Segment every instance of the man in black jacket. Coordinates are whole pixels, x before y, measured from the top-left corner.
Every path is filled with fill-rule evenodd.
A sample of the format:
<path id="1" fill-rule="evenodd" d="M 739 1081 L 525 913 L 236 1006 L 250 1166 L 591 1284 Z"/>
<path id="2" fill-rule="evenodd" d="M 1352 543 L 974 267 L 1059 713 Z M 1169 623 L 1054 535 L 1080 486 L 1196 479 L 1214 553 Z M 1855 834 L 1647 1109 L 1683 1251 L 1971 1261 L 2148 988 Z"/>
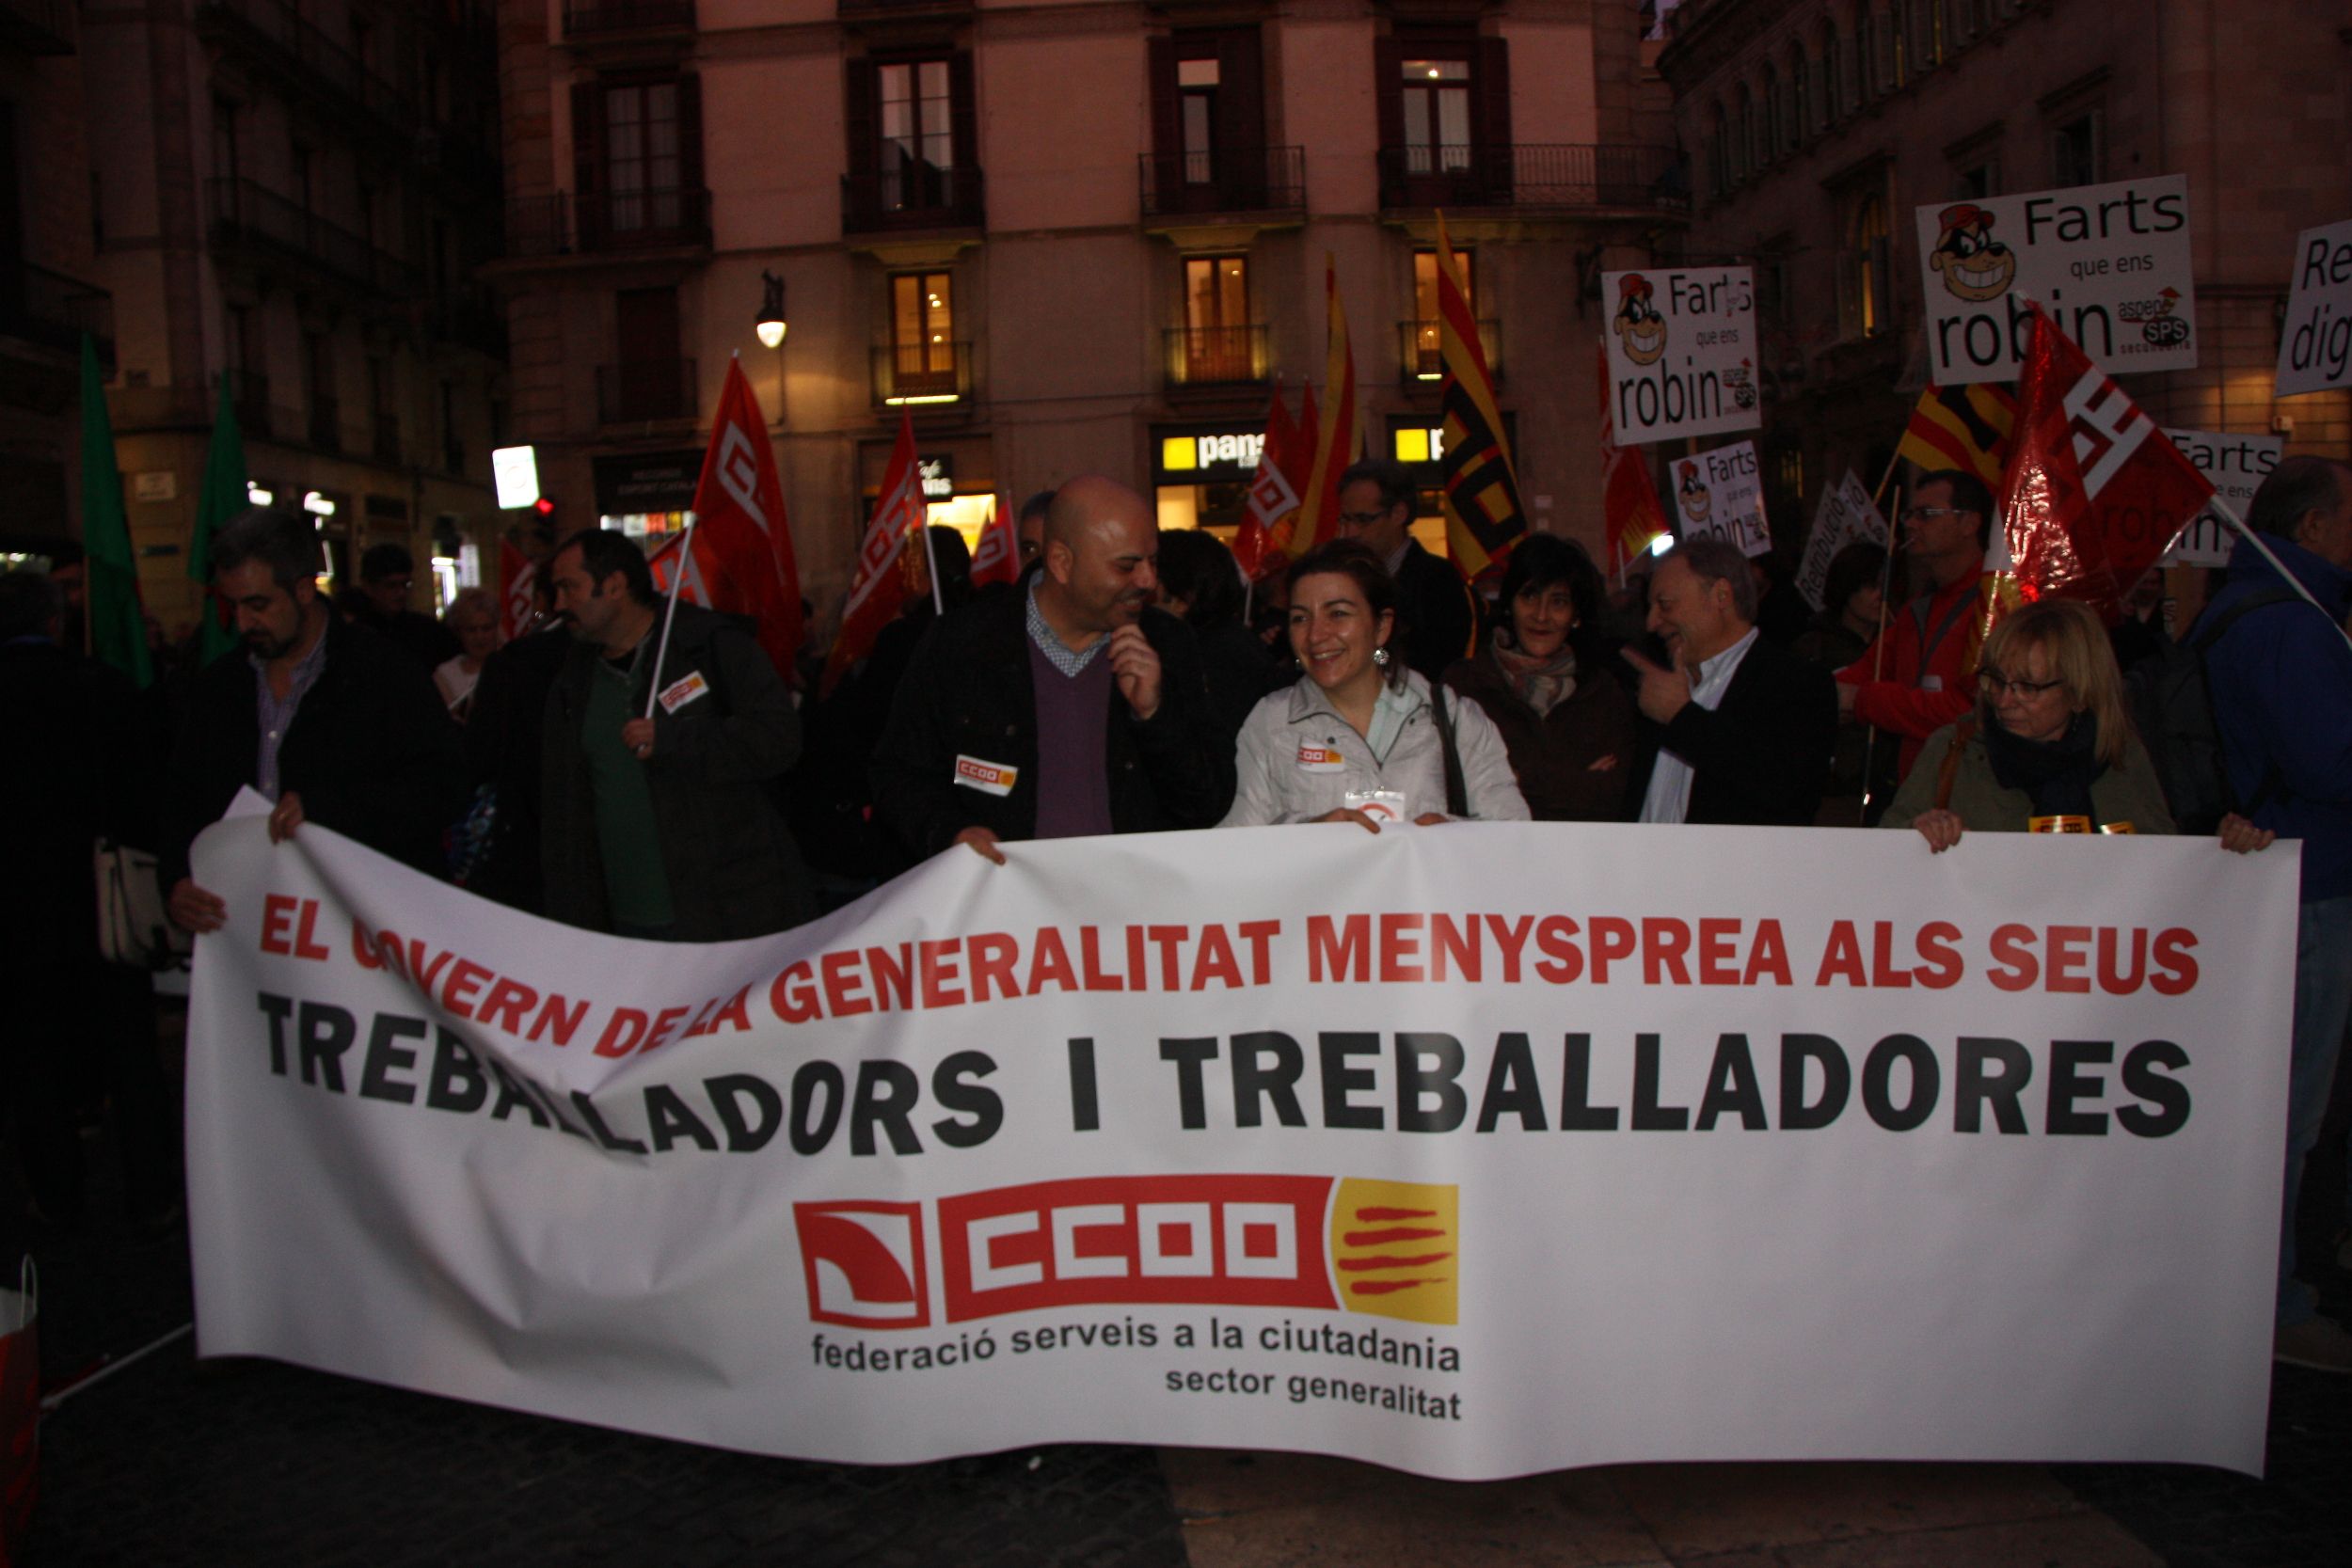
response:
<path id="1" fill-rule="evenodd" d="M 1338 497 L 1340 535 L 1357 538 L 1380 556 L 1398 586 L 1398 616 L 1407 664 L 1435 687 L 1447 668 L 1471 652 L 1476 619 L 1469 590 L 1450 562 L 1430 554 L 1409 532 L 1419 494 L 1408 471 L 1392 460 L 1368 459 L 1350 466 L 1341 476 Z"/>
<path id="2" fill-rule="evenodd" d="M 809 877 L 767 786 L 794 762 L 801 746 L 800 721 L 784 681 L 750 632 L 730 617 L 681 603 L 662 646 L 662 615 L 644 552 L 621 534 L 591 529 L 563 543 L 544 566 L 575 641 L 548 697 L 542 767 L 542 855 L 547 915 L 572 925 L 650 940 L 708 942 L 754 937 L 787 928 L 814 913 Z"/>
<path id="3" fill-rule="evenodd" d="M 1650 725 L 1644 740 L 1650 765 L 1632 779 L 1642 821 L 1811 826 L 1827 782 L 1838 707 L 1831 677 L 1756 634 L 1755 581 L 1740 550 L 1724 540 L 1703 537 L 1687 540 L 1659 562 L 1652 578 L 1649 626 L 1665 642 L 1672 665 L 1659 666 L 1629 647 L 1621 656 L 1639 673 L 1638 705 Z"/>
<path id="4" fill-rule="evenodd" d="M 1149 504 L 1132 489 L 1102 476 L 1080 476 L 1060 487 L 1047 515 L 1042 567 L 1013 594 L 992 596 L 946 618 L 925 638 L 901 682 L 873 767 L 878 813 L 918 856 L 961 842 L 1001 864 L 1000 841 L 1215 826 L 1229 807 L 1233 788 L 1233 752 L 1212 733 L 1198 651 L 1183 623 L 1150 606 L 1156 588 L 1157 531 Z"/>
<path id="5" fill-rule="evenodd" d="M 431 875 L 442 870 L 442 833 L 462 809 L 467 777 L 458 736 L 427 672 L 381 639 L 333 615 L 316 589 L 320 552 L 314 526 L 301 514 L 255 507 L 235 517 L 214 540 L 215 586 L 233 605 L 243 647 L 219 657 L 195 677 L 173 761 L 158 861 L 173 920 L 191 931 L 217 930 L 227 916 L 221 900 L 189 878 L 188 851 L 195 835 L 222 814 L 242 785 L 251 785 L 276 802 L 268 822 L 275 842 L 312 820 Z"/>

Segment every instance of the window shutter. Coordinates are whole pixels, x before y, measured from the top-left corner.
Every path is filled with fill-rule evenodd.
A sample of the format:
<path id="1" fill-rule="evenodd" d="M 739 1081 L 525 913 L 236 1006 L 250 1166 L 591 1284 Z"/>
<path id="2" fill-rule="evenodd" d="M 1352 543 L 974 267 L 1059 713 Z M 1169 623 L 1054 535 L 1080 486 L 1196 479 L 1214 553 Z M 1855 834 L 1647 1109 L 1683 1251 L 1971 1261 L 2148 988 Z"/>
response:
<path id="1" fill-rule="evenodd" d="M 590 246 L 600 229 L 605 183 L 605 147 L 604 86 L 599 80 L 592 79 L 573 84 L 571 90 L 573 150 L 573 207 L 575 233 L 579 244 Z"/>
<path id="2" fill-rule="evenodd" d="M 1383 150 L 1401 149 L 1405 143 L 1401 92 L 1401 78 L 1404 50 L 1399 40 L 1391 35 L 1375 38 L 1375 107 L 1379 145 Z"/>
<path id="3" fill-rule="evenodd" d="M 1147 67 L 1152 151 L 1157 161 L 1172 168 L 1183 152 L 1177 74 L 1176 45 L 1173 37 L 1160 36 L 1147 39 Z M 1163 179 L 1157 182 L 1165 186 L 1168 182 Z"/>
<path id="4" fill-rule="evenodd" d="M 1512 131 L 1507 40 L 1500 38 L 1479 38 L 1472 68 L 1474 152 L 1472 166 L 1488 201 L 1510 201 L 1514 186 L 1515 162 Z"/>
<path id="5" fill-rule="evenodd" d="M 1248 152 L 1265 147 L 1265 122 L 1260 33 L 1254 26 L 1228 30 L 1219 37 L 1219 74 L 1218 98 L 1221 122 L 1219 129 L 1226 148 Z M 1257 155 L 1258 167 L 1263 168 L 1263 155 Z"/>
<path id="6" fill-rule="evenodd" d="M 705 168 L 702 112 L 699 73 L 681 73 L 676 82 L 676 101 L 680 193 L 677 207 L 681 226 L 691 233 L 707 235 L 711 213 L 705 190 Z"/>
<path id="7" fill-rule="evenodd" d="M 845 225 L 851 230 L 869 229 L 877 219 L 879 209 L 878 68 L 870 57 L 860 56 L 846 60 L 843 115 L 846 171 L 844 210 Z"/>
<path id="8" fill-rule="evenodd" d="M 980 176 L 974 55 L 968 51 L 958 51 L 949 57 L 951 142 L 955 166 L 949 199 L 957 223 L 978 225 L 981 221 Z"/>

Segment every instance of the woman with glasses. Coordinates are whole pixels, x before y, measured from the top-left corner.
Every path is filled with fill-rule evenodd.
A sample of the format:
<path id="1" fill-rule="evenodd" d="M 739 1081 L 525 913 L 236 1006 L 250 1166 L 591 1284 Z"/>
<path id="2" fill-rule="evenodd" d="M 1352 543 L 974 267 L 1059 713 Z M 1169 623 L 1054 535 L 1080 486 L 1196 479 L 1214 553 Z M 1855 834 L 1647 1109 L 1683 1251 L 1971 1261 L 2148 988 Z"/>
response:
<path id="1" fill-rule="evenodd" d="M 1498 623 L 1481 652 L 1453 664 L 1443 677 L 1450 689 L 1476 704 L 1501 732 L 1521 794 L 1537 820 L 1623 820 L 1627 816 L 1627 784 L 1634 759 L 1636 722 L 1634 703 L 1606 667 L 1592 636 L 1604 588 L 1599 573 L 1577 545 L 1551 534 L 1530 533 L 1513 549 L 1501 586 Z"/>
<path id="2" fill-rule="evenodd" d="M 1241 729 L 1237 750 L 1237 793 L 1222 827 L 1312 822 L 1350 822 L 1376 834 L 1384 823 L 1430 825 L 1458 817 L 1525 820 L 1530 813 L 1515 784 L 1502 737 L 1475 704 L 1448 696 L 1437 706 L 1430 684 L 1405 665 L 1396 639 L 1398 587 L 1379 557 L 1361 544 L 1344 539 L 1312 550 L 1289 569 L 1289 641 L 1306 678 L 1258 702 Z"/>
<path id="3" fill-rule="evenodd" d="M 1937 853 L 1959 842 L 1964 831 L 2172 833 L 2175 830 L 2155 769 L 2128 720 L 2121 677 L 2104 626 L 2090 608 L 2073 600 L 2044 599 L 2005 615 L 1987 637 L 1978 662 L 1977 705 L 1973 713 L 1931 735 L 1881 825 L 1916 828 Z"/>

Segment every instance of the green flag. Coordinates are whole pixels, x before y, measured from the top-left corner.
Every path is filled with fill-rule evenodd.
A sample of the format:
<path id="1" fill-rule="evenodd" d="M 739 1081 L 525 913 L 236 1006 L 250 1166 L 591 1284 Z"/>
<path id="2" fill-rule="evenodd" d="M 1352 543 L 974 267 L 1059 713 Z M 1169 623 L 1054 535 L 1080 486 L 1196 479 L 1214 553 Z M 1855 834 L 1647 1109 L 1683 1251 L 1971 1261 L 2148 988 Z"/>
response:
<path id="1" fill-rule="evenodd" d="M 82 340 L 82 534 L 86 556 L 85 607 L 93 655 L 126 674 L 137 688 L 146 688 L 152 679 L 135 560 L 131 545 L 114 442 L 94 341 L 86 332 Z"/>
<path id="2" fill-rule="evenodd" d="M 235 631 L 224 622 L 212 593 L 212 543 L 218 531 L 249 505 L 246 472 L 229 374 L 221 376 L 217 408 L 199 502 L 198 516 L 187 557 L 187 573 L 203 590 L 199 663 L 208 663 L 237 643 Z"/>

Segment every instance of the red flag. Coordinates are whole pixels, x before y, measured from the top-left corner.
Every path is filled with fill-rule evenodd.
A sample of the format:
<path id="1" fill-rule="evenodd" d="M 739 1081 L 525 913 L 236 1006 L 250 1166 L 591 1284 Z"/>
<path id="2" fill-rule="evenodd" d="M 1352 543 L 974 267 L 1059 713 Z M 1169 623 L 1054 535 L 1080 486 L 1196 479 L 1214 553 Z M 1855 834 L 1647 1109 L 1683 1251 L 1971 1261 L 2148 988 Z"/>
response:
<path id="1" fill-rule="evenodd" d="M 1275 385 L 1259 461 L 1248 490 L 1244 518 L 1235 536 L 1234 555 L 1246 578 L 1253 582 L 1281 559 L 1276 531 L 1299 506 L 1298 482 L 1291 473 L 1298 440 L 1277 381 Z"/>
<path id="2" fill-rule="evenodd" d="M 2018 404 L 1999 495 L 2003 522 L 1988 556 L 1987 628 L 2013 605 L 2055 594 L 2089 603 L 2112 624 L 2133 587 L 2214 494 L 2214 488 L 2143 411 L 2036 306 L 2019 384 Z"/>
<path id="3" fill-rule="evenodd" d="M 1345 315 L 1337 283 L 1335 261 L 1327 252 L 1327 330 L 1324 407 L 1312 422 L 1314 444 L 1311 468 L 1288 551 L 1295 558 L 1338 536 L 1340 475 L 1355 459 L 1357 444 L 1354 361 Z"/>
<path id="4" fill-rule="evenodd" d="M 883 478 L 875 511 L 859 548 L 855 578 L 821 680 L 820 692 L 829 694 L 850 664 L 866 656 L 882 628 L 898 616 L 909 591 L 900 558 L 907 541 L 925 525 L 926 513 L 910 416 L 902 409 L 900 429 Z"/>
<path id="5" fill-rule="evenodd" d="M 999 492 L 992 519 L 981 531 L 971 562 L 971 583 L 976 587 L 1000 583 L 1010 586 L 1018 581 L 1020 568 L 1015 515 L 1008 495 Z"/>
<path id="6" fill-rule="evenodd" d="M 763 416 L 738 360 L 731 360 L 717 408 L 712 435 L 693 500 L 695 553 L 717 564 L 729 591 L 721 608 L 755 618 L 760 641 L 780 673 L 789 681 L 803 628 L 797 568 L 773 456 Z"/>
<path id="7" fill-rule="evenodd" d="M 1649 551 L 1656 538 L 1670 531 L 1646 460 L 1641 449 L 1621 447 L 1615 443 L 1609 393 L 1609 370 L 1605 345 L 1599 348 L 1599 441 L 1602 464 L 1605 536 L 1607 558 L 1603 570 L 1619 572 Z"/>
<path id="8" fill-rule="evenodd" d="M 689 537 L 685 532 L 671 533 L 648 555 L 648 563 L 658 593 L 666 597 L 672 593 L 673 581 L 682 571 L 685 579 L 677 585 L 677 595 L 686 602 L 732 613 L 748 613 L 698 530 L 692 538 L 691 550 L 686 547 Z"/>
<path id="9" fill-rule="evenodd" d="M 503 539 L 501 545 L 501 641 L 514 640 L 527 634 L 535 616 L 536 607 L 533 588 L 538 567 L 511 539 Z"/>

